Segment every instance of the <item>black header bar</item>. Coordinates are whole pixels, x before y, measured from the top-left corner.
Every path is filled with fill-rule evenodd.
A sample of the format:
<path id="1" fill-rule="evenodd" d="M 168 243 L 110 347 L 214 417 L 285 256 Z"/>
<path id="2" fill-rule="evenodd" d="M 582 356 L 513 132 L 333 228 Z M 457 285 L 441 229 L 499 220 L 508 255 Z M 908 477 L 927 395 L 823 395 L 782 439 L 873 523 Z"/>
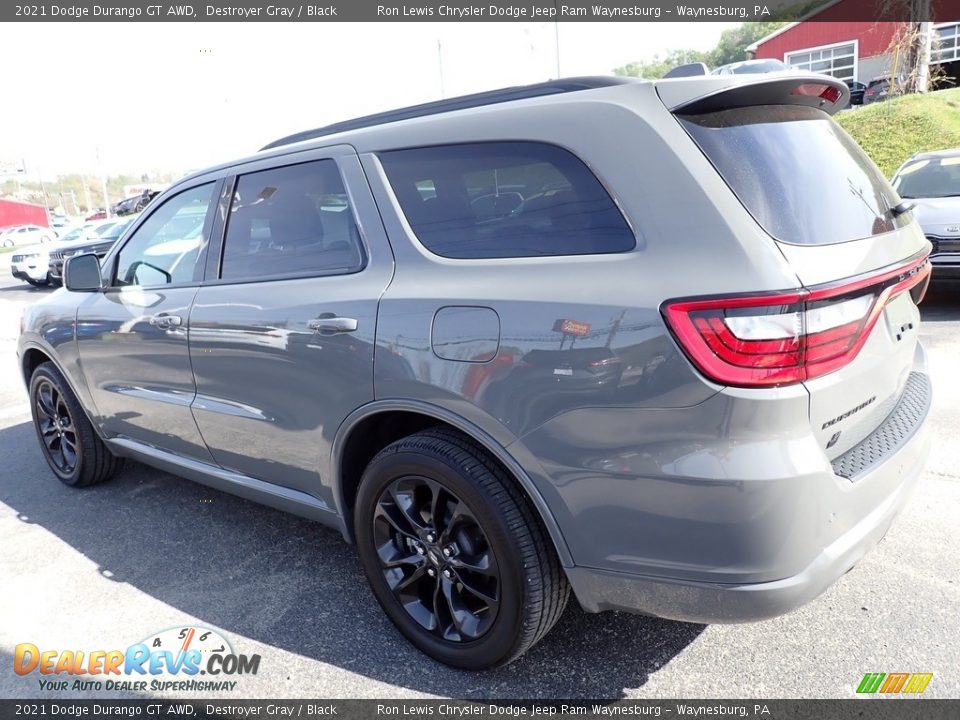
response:
<path id="1" fill-rule="evenodd" d="M 171 2 L 167 0 L 102 0 L 90 3 L 83 0 L 65 0 L 61 2 L 3 2 L 0 6 L 0 22 L 230 22 L 241 21 L 296 22 L 382 21 L 387 22 L 472 22 L 481 21 L 530 22 L 743 21 L 797 20 L 802 19 L 830 21 L 890 21 L 936 19 L 911 17 L 911 0 L 597 0 L 586 2 L 551 0 L 475 1 L 453 0 L 410 0 L 404 3 L 385 0 L 319 0 L 311 4 L 281 0 L 277 3 L 221 0 L 202 2 Z M 945 12 L 953 0 L 931 0 L 932 14 L 941 6 Z"/>

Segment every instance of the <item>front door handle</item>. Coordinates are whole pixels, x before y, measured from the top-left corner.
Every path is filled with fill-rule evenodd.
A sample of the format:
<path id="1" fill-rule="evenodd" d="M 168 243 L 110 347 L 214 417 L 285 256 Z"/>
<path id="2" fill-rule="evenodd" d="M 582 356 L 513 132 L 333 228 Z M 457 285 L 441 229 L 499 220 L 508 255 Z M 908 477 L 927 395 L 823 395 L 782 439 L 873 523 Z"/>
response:
<path id="1" fill-rule="evenodd" d="M 335 334 L 356 331 L 358 326 L 357 320 L 353 318 L 341 317 L 330 315 L 323 315 L 306 322 L 309 329 L 322 334 Z"/>
<path id="2" fill-rule="evenodd" d="M 161 314 L 150 317 L 149 322 L 152 325 L 162 329 L 168 329 L 172 327 L 176 327 L 182 325 L 182 318 L 176 315 Z"/>

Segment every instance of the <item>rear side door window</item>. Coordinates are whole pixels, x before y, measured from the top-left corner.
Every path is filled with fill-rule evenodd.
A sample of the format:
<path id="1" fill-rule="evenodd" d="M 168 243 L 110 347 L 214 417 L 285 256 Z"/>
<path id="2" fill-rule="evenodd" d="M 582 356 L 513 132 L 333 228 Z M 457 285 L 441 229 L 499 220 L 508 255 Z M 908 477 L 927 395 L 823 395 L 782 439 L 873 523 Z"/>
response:
<path id="1" fill-rule="evenodd" d="M 618 208 L 595 175 L 579 158 L 563 148 L 543 143 L 523 142 L 493 142 L 413 148 L 380 153 L 380 161 L 404 214 L 418 240 L 433 253 L 449 258 L 472 259 L 620 253 L 635 248 L 636 238 Z"/>
<path id="2" fill-rule="evenodd" d="M 228 220 L 220 276 L 222 280 L 240 281 L 273 278 L 347 274 L 362 270 L 365 260 L 359 233 L 347 192 L 335 161 L 330 158 L 246 174 L 238 178 Z"/>

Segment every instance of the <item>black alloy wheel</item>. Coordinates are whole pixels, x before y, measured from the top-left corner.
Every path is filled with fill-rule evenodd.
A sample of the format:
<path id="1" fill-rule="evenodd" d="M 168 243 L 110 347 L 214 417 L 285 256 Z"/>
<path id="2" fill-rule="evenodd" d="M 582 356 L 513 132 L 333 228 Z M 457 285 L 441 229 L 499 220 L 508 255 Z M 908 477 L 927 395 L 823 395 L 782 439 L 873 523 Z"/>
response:
<path id="1" fill-rule="evenodd" d="M 45 460 L 59 480 L 72 487 L 84 487 L 107 480 L 120 470 L 123 463 L 122 459 L 114 456 L 99 437 L 72 390 L 58 368 L 52 362 L 43 362 L 35 369 L 31 377 L 30 386 L 31 411 L 35 428 Z"/>
<path id="2" fill-rule="evenodd" d="M 505 665 L 520 656 L 546 634 L 561 615 L 569 595 L 569 585 L 546 530 L 517 481 L 478 444 L 450 428 L 436 427 L 399 439 L 381 450 L 368 464 L 361 479 L 354 508 L 354 526 L 359 555 L 373 593 L 388 617 L 414 646 L 436 660 L 458 668 L 476 670 Z"/>
<path id="3" fill-rule="evenodd" d="M 42 379 L 36 386 L 34 398 L 37 430 L 47 459 L 58 473 L 68 476 L 73 474 L 77 466 L 77 439 L 76 430 L 70 412 L 62 395 L 50 380 Z"/>
<path id="4" fill-rule="evenodd" d="M 463 642 L 477 639 L 487 633 L 499 611 L 501 578 L 495 554 L 477 519 L 466 503 L 453 492 L 436 481 L 422 476 L 408 476 L 394 480 L 382 493 L 377 503 L 373 532 L 384 578 L 394 595 L 411 618 L 427 631 L 450 642 Z"/>

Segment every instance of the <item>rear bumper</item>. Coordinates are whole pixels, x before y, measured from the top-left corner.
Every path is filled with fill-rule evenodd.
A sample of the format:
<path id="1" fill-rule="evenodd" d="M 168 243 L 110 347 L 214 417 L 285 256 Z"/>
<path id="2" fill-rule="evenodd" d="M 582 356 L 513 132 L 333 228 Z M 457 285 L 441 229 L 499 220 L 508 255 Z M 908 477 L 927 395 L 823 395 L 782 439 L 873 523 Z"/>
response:
<path id="1" fill-rule="evenodd" d="M 705 623 L 731 623 L 761 620 L 786 613 L 816 598 L 851 568 L 880 541 L 907 500 L 921 473 L 929 451 L 930 439 L 928 418 L 930 405 L 929 382 L 923 376 L 927 392 L 920 400 L 922 407 L 913 409 L 914 423 L 908 432 L 902 434 L 894 452 L 885 455 L 883 460 L 853 475 L 851 480 L 835 474 L 833 480 L 851 483 L 851 488 L 861 485 L 889 489 L 888 493 L 854 524 L 824 547 L 804 569 L 787 577 L 767 582 L 729 584 L 648 576 L 583 567 L 568 568 L 567 573 L 574 592 L 584 609 L 593 612 L 616 610 L 636 612 L 674 620 Z M 884 424 L 860 445 L 886 441 L 882 434 L 891 432 L 890 425 L 905 422 L 896 409 Z M 864 454 L 864 448 L 857 446 L 843 456 Z M 916 405 L 918 399 L 914 396 L 906 404 Z"/>

